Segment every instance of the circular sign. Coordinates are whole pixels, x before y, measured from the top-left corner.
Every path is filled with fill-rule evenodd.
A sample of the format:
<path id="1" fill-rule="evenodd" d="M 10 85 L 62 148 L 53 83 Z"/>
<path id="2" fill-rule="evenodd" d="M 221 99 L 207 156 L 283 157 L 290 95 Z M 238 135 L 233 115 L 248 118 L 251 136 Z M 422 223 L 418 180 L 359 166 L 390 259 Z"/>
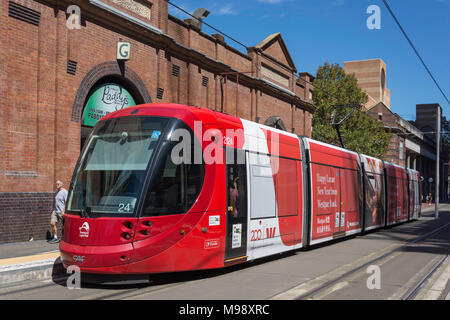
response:
<path id="1" fill-rule="evenodd" d="M 83 120 L 83 125 L 88 126 L 94 126 L 102 117 L 111 112 L 116 111 L 131 106 L 135 106 L 136 104 L 130 93 L 123 87 L 117 84 L 109 83 L 102 85 L 95 90 L 89 98 L 85 108 Z"/>

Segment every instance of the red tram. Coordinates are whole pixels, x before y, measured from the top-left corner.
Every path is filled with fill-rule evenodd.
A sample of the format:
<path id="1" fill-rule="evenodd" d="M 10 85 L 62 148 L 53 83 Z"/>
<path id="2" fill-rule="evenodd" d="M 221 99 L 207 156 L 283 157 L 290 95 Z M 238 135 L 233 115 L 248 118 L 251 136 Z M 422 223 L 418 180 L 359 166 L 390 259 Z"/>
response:
<path id="1" fill-rule="evenodd" d="M 85 273 L 154 273 L 219 268 L 399 223 L 420 217 L 420 174 L 416 171 L 402 168 L 380 160 L 252 122 L 202 108 L 171 104 L 147 104 L 110 113 L 99 121 L 85 145 L 73 174 L 66 207 L 63 239 L 59 245 L 64 266 L 76 265 Z"/>

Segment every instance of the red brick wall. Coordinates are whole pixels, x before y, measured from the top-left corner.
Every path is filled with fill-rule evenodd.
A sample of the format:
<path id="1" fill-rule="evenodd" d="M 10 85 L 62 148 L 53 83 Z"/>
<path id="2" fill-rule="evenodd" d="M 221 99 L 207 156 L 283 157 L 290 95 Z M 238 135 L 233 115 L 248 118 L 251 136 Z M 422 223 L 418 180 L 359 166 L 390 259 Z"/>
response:
<path id="1" fill-rule="evenodd" d="M 6 119 L 6 113 L 5 102 L 7 101 L 8 87 L 8 76 L 7 72 L 8 54 L 0 54 L 0 100 L 4 102 L 2 107 L 0 107 L 0 119 Z M 5 53 L 7 49 L 8 37 L 8 23 L 0 23 L 0 48 L 1 52 Z M 8 1 L 0 1 L 0 22 L 7 21 L 8 17 Z M 6 132 L 5 127 L 8 124 L 4 121 L 0 121 L 0 132 L 3 137 Z M 5 161 L 1 160 L 0 163 L 0 171 L 2 174 L 5 170 Z M 3 138 L 0 141 L 0 150 L 5 150 L 5 139 Z"/>
<path id="2" fill-rule="evenodd" d="M 189 31 L 186 24 L 177 19 L 173 18 L 168 20 L 168 34 L 172 37 L 178 42 L 186 46 L 188 45 L 189 39 Z"/>
<path id="3" fill-rule="evenodd" d="M 35 239 L 50 239 L 50 216 L 52 208 L 54 194 L 42 192 L 22 192 L 18 193 L 0 193 L 0 206 L 3 210 L 0 216 L 0 243 L 27 241 L 32 237 Z M 61 228 L 60 223 L 57 224 L 59 236 L 61 234 Z"/>
<path id="4" fill-rule="evenodd" d="M 275 42 L 265 50 L 265 53 L 269 55 L 285 65 L 289 65 L 289 63 L 285 55 L 284 54 L 280 45 L 277 41 Z"/>
<path id="5" fill-rule="evenodd" d="M 84 75 L 98 64 L 107 61 L 113 61 L 115 57 L 115 42 L 119 39 L 132 42 L 133 58 L 127 65 L 134 70 L 139 70 L 139 75 L 147 85 L 150 93 L 154 96 L 158 87 L 164 88 L 163 101 L 201 105 L 209 105 L 215 109 L 219 109 L 217 96 L 220 92 L 217 79 L 213 81 L 213 73 L 203 70 L 195 65 L 171 56 L 169 61 L 162 49 L 156 56 L 156 49 L 112 31 L 87 20 L 84 29 L 70 31 L 65 26 L 65 14 L 60 10 L 55 20 L 53 10 L 40 4 L 29 1 L 25 5 L 36 8 L 42 15 L 41 26 L 37 27 L 12 18 L 7 18 L 11 29 L 16 28 L 17 40 L 9 44 L 11 56 L 20 56 L 19 51 L 24 47 L 33 54 L 27 56 L 27 61 L 9 59 L 8 67 L 16 74 L 8 73 L 14 81 L 21 81 L 25 78 L 29 78 L 24 87 L 9 93 L 10 99 L 14 105 L 14 97 L 20 96 L 20 90 L 27 93 L 25 101 L 20 99 L 21 104 L 27 106 L 25 114 L 14 114 L 9 109 L 8 122 L 13 127 L 15 116 L 22 131 L 11 130 L 7 140 L 9 153 L 6 163 L 12 171 L 37 172 L 36 160 L 38 148 L 42 148 L 39 157 L 49 155 L 41 168 L 48 171 L 44 179 L 54 180 L 56 176 L 62 176 L 67 183 L 71 175 L 67 174 L 67 162 L 72 168 L 75 162 L 80 132 L 77 124 L 70 123 L 64 126 L 56 125 L 68 121 L 73 98 Z M 245 70 L 251 69 L 251 60 L 218 44 L 190 29 L 190 45 L 209 56 L 214 56 L 217 48 L 217 56 L 225 62 Z M 252 103 L 250 89 L 240 85 L 238 97 L 236 97 L 236 83 L 229 80 L 225 86 L 227 91 L 225 112 L 251 119 L 251 113 L 247 109 Z M 290 105 L 264 94 L 269 101 L 262 102 L 260 118 L 264 119 L 274 114 L 281 116 L 288 127 L 294 126 L 303 132 L 304 123 L 293 124 Z M 64 72 L 67 59 L 78 61 L 77 75 L 73 76 Z M 209 75 L 208 89 L 198 85 L 202 80 L 203 73 Z M 172 65 L 180 66 L 180 73 L 178 77 L 172 75 Z M 35 132 L 38 112 L 40 121 L 39 133 Z M 178 33 L 187 34 L 186 30 L 181 30 L 181 24 L 177 24 Z M 38 143 L 36 138 L 38 134 L 47 136 Z M 35 32 L 34 41 L 28 41 L 27 36 Z M 37 81 L 39 67 L 39 82 L 46 84 L 38 88 Z M 52 186 L 48 182 L 40 181 L 40 185 Z M 170 30 L 176 24 L 171 21 L 168 25 Z M 53 172 L 50 161 L 55 158 Z M 272 63 L 265 61 L 275 68 L 281 69 Z M 28 185 L 35 190 L 36 184 Z M 48 143 L 53 137 L 54 145 Z M 39 33 L 39 29 L 47 31 Z M 39 107 L 36 106 L 37 96 Z M 24 140 L 19 134 L 25 135 Z M 4 189 L 10 190 L 10 185 Z M 39 38 L 38 33 L 43 37 Z"/>
<path id="6" fill-rule="evenodd" d="M 368 115 L 372 118 L 383 123 L 384 126 L 390 128 L 393 133 L 389 143 L 387 151 L 383 158 L 383 160 L 402 166 L 406 167 L 406 150 L 405 139 L 398 134 L 400 129 L 397 121 L 397 117 L 387 108 L 381 103 L 378 103 L 377 105 L 368 110 Z M 400 159 L 400 142 L 404 143 L 403 144 L 403 157 L 404 158 Z"/>
<path id="7" fill-rule="evenodd" d="M 279 116 L 282 120 L 288 131 L 292 128 L 292 122 L 291 105 L 287 103 L 276 98 L 266 94 L 262 94 L 260 97 L 258 107 L 258 115 L 261 119 L 261 124 L 270 117 L 274 115 Z M 276 107 L 274 111 L 274 106 Z"/>
<path id="8" fill-rule="evenodd" d="M 87 12 L 84 24 L 80 30 L 69 30 L 66 25 L 65 2 L 52 2 L 60 5 L 57 10 L 41 1 L 25 0 L 12 0 L 40 13 L 40 22 L 38 26 L 8 16 L 8 1 L 0 1 L 0 47 L 3 53 L 0 57 L 0 97 L 4 105 L 0 110 L 0 131 L 4 138 L 0 140 L 0 147 L 3 152 L 0 164 L 0 211 L 9 213 L 0 215 L 4 222 L 14 216 L 10 222 L 28 219 L 31 211 L 39 222 L 35 223 L 43 227 L 48 224 L 51 197 L 55 180 L 60 179 L 68 187 L 80 150 L 80 112 L 88 91 L 95 85 L 90 78 L 94 79 L 101 65 L 111 62 L 111 70 L 116 69 L 116 44 L 119 40 L 131 42 L 131 59 L 124 64 L 143 85 L 137 89 L 145 90 L 153 102 L 171 102 L 202 106 L 217 110 L 221 109 L 221 95 L 220 84 L 223 79 L 222 73 L 225 66 L 244 72 L 251 71 L 259 60 L 253 62 L 251 56 L 241 53 L 205 34 L 186 28 L 184 23 L 167 18 L 167 3 L 163 0 L 153 2 L 151 23 L 166 32 L 182 45 L 191 47 L 209 58 L 199 62 L 182 54 L 183 48 L 175 46 L 159 47 L 157 40 L 120 31 L 114 26 L 114 17 L 97 13 L 98 9 L 88 5 L 86 1 L 73 1 L 92 11 Z M 252 84 L 244 84 L 241 77 L 238 87 L 235 76 L 230 75 L 224 86 L 224 112 L 253 121 L 258 117 L 261 124 L 270 116 L 280 116 L 289 131 L 294 127 L 297 134 L 311 134 L 311 113 L 280 98 L 277 94 Z M 77 61 L 76 75 L 67 73 L 67 60 Z M 31 208 L 41 197 L 36 194 L 45 194 L 45 201 L 35 209 Z M 31 199 L 27 208 L 20 208 L 22 199 L 28 195 Z M 28 231 L 24 227 L 19 239 L 28 240 Z M 163 99 L 156 99 L 157 88 L 164 89 Z M 173 64 L 180 67 L 178 78 L 172 74 Z M 203 85 L 203 76 L 208 78 L 207 86 Z M 220 66 L 214 67 L 215 60 L 220 60 Z M 127 10 L 123 10 L 138 18 L 142 18 Z M 35 233 L 42 239 L 43 233 Z M 118 19 L 116 26 L 121 26 Z"/>
<path id="9" fill-rule="evenodd" d="M 383 158 L 383 160 L 396 164 L 401 166 L 406 167 L 406 152 L 405 139 L 397 134 L 394 133 L 391 138 L 389 143 L 387 152 L 386 153 Z M 400 157 L 400 143 L 403 143 L 403 147 L 402 160 Z"/>

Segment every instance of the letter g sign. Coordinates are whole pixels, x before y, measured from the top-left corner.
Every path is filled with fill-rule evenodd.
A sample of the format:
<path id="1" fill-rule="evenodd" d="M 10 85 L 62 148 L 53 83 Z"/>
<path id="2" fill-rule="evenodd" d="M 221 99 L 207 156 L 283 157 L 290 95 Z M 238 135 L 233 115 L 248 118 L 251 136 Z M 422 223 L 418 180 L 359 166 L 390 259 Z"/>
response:
<path id="1" fill-rule="evenodd" d="M 129 42 L 118 42 L 117 45 L 117 60 L 128 60 L 130 59 L 131 51 L 131 46 Z"/>

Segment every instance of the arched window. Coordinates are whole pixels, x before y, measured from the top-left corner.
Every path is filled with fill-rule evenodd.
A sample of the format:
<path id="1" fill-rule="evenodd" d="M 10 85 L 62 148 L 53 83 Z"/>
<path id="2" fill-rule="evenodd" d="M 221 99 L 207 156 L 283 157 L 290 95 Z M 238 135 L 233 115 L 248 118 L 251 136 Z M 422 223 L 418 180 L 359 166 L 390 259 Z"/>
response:
<path id="1" fill-rule="evenodd" d="M 97 65 L 88 72 L 84 77 L 77 91 L 72 108 L 72 113 L 71 120 L 74 122 L 80 122 L 81 126 L 81 146 L 83 146 L 86 138 L 92 130 L 92 127 L 98 119 L 90 119 L 93 121 L 87 121 L 91 116 L 96 118 L 100 117 L 100 113 L 97 108 L 91 108 L 87 105 L 92 101 L 93 104 L 96 95 L 100 96 L 99 100 L 103 103 L 102 99 L 113 108 L 113 112 L 122 105 L 125 100 L 123 96 L 131 96 L 133 102 L 128 98 L 128 106 L 143 104 L 152 102 L 150 95 L 144 83 L 137 73 L 127 66 L 121 65 L 116 61 L 109 61 Z M 107 91 L 102 93 L 101 89 Z M 122 103 L 116 103 L 121 100 Z M 108 111 L 108 108 L 103 109 Z"/>
<path id="2" fill-rule="evenodd" d="M 135 106 L 136 104 L 135 100 L 128 90 L 120 84 L 112 83 L 106 83 L 97 86 L 89 97 L 86 104 L 82 118 L 82 125 L 92 127 L 104 116 L 109 113 L 131 106 Z"/>

